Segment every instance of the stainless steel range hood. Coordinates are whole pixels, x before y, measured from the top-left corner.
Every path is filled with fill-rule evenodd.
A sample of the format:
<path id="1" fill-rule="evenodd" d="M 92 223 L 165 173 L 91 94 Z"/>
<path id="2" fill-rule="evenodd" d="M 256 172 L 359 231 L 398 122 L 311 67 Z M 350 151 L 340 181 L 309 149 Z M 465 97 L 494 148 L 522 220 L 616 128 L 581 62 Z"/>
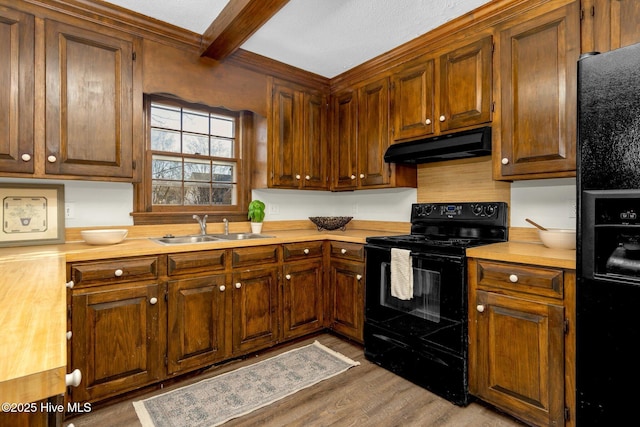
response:
<path id="1" fill-rule="evenodd" d="M 403 163 L 416 164 L 480 156 L 491 155 L 491 127 L 487 126 L 482 128 L 408 142 L 394 144 L 389 147 L 385 153 L 384 160 L 389 163 Z"/>

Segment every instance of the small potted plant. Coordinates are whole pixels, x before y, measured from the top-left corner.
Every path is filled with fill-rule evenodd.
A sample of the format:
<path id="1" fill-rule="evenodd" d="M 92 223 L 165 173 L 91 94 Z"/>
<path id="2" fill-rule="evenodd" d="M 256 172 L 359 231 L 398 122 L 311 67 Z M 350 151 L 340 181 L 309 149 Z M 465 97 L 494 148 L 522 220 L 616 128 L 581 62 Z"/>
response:
<path id="1" fill-rule="evenodd" d="M 248 207 L 248 218 L 251 222 L 251 229 L 253 233 L 260 234 L 262 227 L 262 223 L 264 219 L 265 215 L 265 205 L 262 201 L 258 200 L 252 200 Z"/>

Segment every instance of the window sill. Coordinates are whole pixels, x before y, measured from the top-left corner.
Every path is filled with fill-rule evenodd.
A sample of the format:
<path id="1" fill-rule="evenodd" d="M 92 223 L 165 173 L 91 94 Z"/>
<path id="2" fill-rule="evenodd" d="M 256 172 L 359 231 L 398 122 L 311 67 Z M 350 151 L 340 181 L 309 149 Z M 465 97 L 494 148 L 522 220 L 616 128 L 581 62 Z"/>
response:
<path id="1" fill-rule="evenodd" d="M 193 211 L 189 212 L 136 212 L 130 213 L 134 220 L 134 225 L 153 225 L 194 223 L 193 215 L 208 215 L 208 222 L 222 222 L 223 218 L 225 218 L 231 222 L 249 222 L 245 213 L 231 212 L 227 213 L 217 212 L 198 212 Z"/>

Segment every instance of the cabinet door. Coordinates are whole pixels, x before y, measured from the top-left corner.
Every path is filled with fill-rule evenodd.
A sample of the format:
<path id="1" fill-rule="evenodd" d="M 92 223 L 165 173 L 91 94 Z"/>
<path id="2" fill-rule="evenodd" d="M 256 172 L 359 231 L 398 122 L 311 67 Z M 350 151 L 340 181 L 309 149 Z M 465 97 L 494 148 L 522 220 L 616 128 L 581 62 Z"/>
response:
<path id="1" fill-rule="evenodd" d="M 501 129 L 499 155 L 493 155 L 499 178 L 513 179 L 520 175 L 531 178 L 575 175 L 577 66 L 579 51 L 579 3 L 574 3 L 528 19 L 501 30 L 499 51 L 501 88 Z"/>
<path id="2" fill-rule="evenodd" d="M 389 184 L 391 175 L 390 164 L 384 161 L 384 154 L 389 144 L 389 79 L 385 78 L 360 88 L 358 95 L 358 130 L 357 177 L 358 183 L 361 188 L 376 186 L 384 186 Z"/>
<path id="3" fill-rule="evenodd" d="M 331 329 L 338 333 L 342 334 L 359 342 L 363 342 L 364 312 L 364 263 L 358 262 L 352 262 L 336 261 L 332 259 L 330 269 L 330 292 L 329 311 L 331 314 L 330 325 Z"/>
<path id="4" fill-rule="evenodd" d="M 286 264 L 283 268 L 284 277 L 283 284 L 283 338 L 288 339 L 320 330 L 323 326 L 323 288 L 322 259 L 314 261 L 301 262 Z"/>
<path id="5" fill-rule="evenodd" d="M 303 167 L 300 172 L 301 176 L 300 180 L 302 188 L 317 189 L 327 189 L 328 185 L 327 173 L 329 152 L 325 135 L 327 110 L 325 97 L 318 94 L 304 93 L 302 97 L 303 101 L 303 120 L 302 155 L 300 161 Z"/>
<path id="6" fill-rule="evenodd" d="M 46 64 L 46 173 L 99 177 L 133 178 L 133 169 L 133 42 L 113 36 L 97 33 L 47 19 L 45 23 Z"/>
<path id="7" fill-rule="evenodd" d="M 333 133 L 332 142 L 332 189 L 337 190 L 351 190 L 357 187 L 356 173 L 357 167 L 357 93 L 353 91 L 349 90 L 336 94 L 333 98 L 333 118 L 332 129 Z"/>
<path id="8" fill-rule="evenodd" d="M 583 12 L 582 33 L 582 52 L 605 52 L 640 42 L 640 3 L 636 0 L 583 0 L 582 5 Z"/>
<path id="9" fill-rule="evenodd" d="M 78 368 L 82 374 L 81 386 L 72 389 L 73 402 L 95 401 L 149 384 L 160 379 L 163 371 L 161 361 L 163 357 L 162 347 L 165 342 L 162 338 L 164 330 L 160 320 L 165 314 L 158 284 L 142 284 L 113 285 L 84 289 L 74 289 L 72 295 L 72 362 L 70 370 Z"/>
<path id="10" fill-rule="evenodd" d="M 34 169 L 33 157 L 34 147 L 34 16 L 10 9 L 2 8 L 0 12 L 0 172 L 10 172 L 33 173 Z"/>
<path id="11" fill-rule="evenodd" d="M 245 353 L 257 349 L 266 347 L 276 342 L 278 335 L 278 267 L 259 269 L 233 273 L 232 305 L 233 309 L 233 354 Z"/>
<path id="12" fill-rule="evenodd" d="M 399 140 L 431 135 L 435 132 L 434 107 L 434 91 L 435 87 L 434 60 L 429 59 L 418 64 L 399 71 L 392 76 L 392 95 L 393 135 L 394 140 Z"/>
<path id="13" fill-rule="evenodd" d="M 485 123 L 491 121 L 492 65 L 492 37 L 486 37 L 478 41 L 452 51 L 440 57 L 440 107 L 438 113 L 439 126 L 441 131 L 445 131 Z"/>
<path id="14" fill-rule="evenodd" d="M 476 376 L 472 378 L 471 391 L 482 399 L 530 423 L 541 426 L 564 425 L 564 310 L 562 306 L 505 296 L 499 294 L 477 290 L 477 339 L 471 345 L 477 345 L 477 369 Z"/>
<path id="15" fill-rule="evenodd" d="M 295 140 L 300 133 L 300 102 L 298 94 L 293 88 L 283 85 L 275 84 L 272 95 L 271 128 L 271 183 L 271 187 L 298 188 L 300 180 L 295 177 L 302 172 L 298 170 L 302 165 L 298 163 L 299 159 L 298 152 L 300 141 Z"/>
<path id="16" fill-rule="evenodd" d="M 173 374 L 208 365 L 223 359 L 225 355 L 225 294 L 229 292 L 225 273 L 216 275 L 168 282 L 168 300 L 167 304 L 168 326 L 168 373 Z"/>

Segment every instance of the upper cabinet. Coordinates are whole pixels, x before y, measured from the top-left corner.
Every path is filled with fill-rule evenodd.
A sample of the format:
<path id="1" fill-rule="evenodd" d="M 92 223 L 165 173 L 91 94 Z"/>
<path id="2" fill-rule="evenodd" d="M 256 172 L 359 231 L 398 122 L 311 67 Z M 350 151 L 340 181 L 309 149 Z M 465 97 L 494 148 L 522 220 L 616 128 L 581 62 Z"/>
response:
<path id="1" fill-rule="evenodd" d="M 328 163 L 328 147 L 325 136 L 327 129 L 326 125 L 327 107 L 326 97 L 319 91 L 302 87 L 293 83 L 275 79 L 272 83 L 268 132 L 269 170 L 268 187 L 302 189 L 328 189 L 327 167 Z"/>
<path id="2" fill-rule="evenodd" d="M 553 177 L 575 176 L 576 128 L 577 61 L 579 56 L 580 32 L 580 13 L 578 1 L 558 7 L 558 2 L 550 2 L 533 9 L 499 25 L 496 29 L 498 42 L 496 48 L 499 67 L 499 75 L 496 80 L 500 103 L 500 126 L 494 126 L 494 146 L 493 150 L 494 178 L 508 180 Z"/>
<path id="3" fill-rule="evenodd" d="M 45 23 L 46 71 L 46 126 L 45 169 L 47 174 L 125 178 L 133 178 L 133 101 L 134 43 L 132 39 L 94 32 L 47 19 Z"/>
<path id="4" fill-rule="evenodd" d="M 582 52 L 604 52 L 640 42 L 640 3 L 636 0 L 582 0 Z"/>
<path id="5" fill-rule="evenodd" d="M 34 19 L 32 15 L 0 7 L 0 83 L 0 140 L 0 172 L 33 173 L 34 131 Z"/>
<path id="6" fill-rule="evenodd" d="M 414 139 L 420 137 L 428 137 L 462 128 L 472 127 L 492 120 L 492 58 L 493 44 L 491 36 L 485 36 L 474 42 L 440 54 L 428 55 L 400 66 L 393 72 L 391 84 L 392 91 L 391 99 L 393 122 L 392 134 L 395 141 Z"/>

